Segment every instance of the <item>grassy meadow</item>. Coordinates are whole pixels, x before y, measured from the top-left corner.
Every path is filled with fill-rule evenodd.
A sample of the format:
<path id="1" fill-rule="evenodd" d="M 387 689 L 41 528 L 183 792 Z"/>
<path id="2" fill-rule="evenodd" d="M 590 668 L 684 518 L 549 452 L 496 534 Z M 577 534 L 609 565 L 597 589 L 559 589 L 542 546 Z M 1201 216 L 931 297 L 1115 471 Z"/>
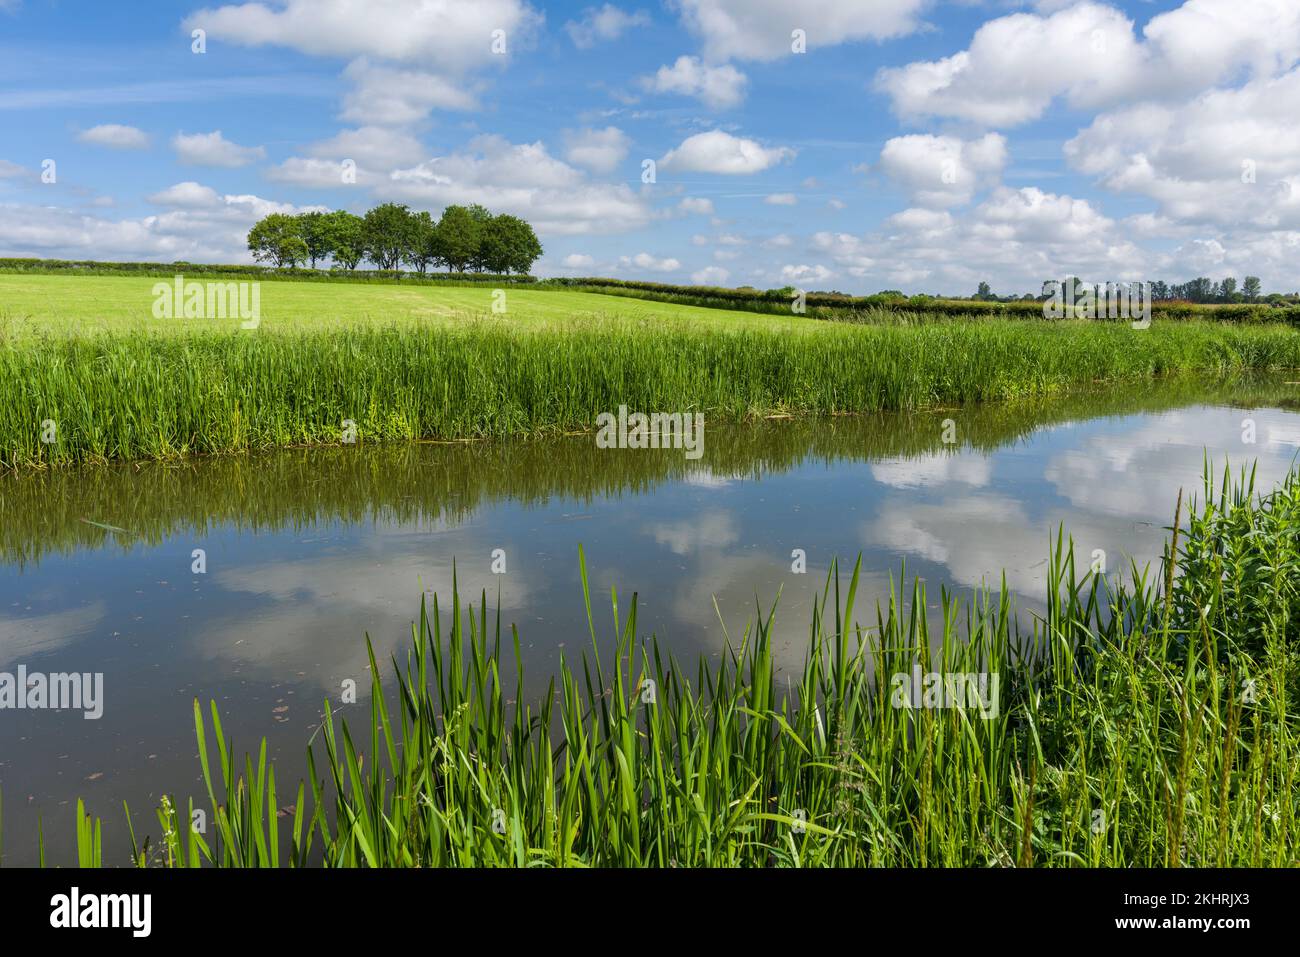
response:
<path id="1" fill-rule="evenodd" d="M 261 282 L 261 323 L 255 332 L 280 334 L 374 325 L 464 329 L 498 326 L 519 332 L 586 327 L 611 321 L 720 329 L 794 331 L 811 326 L 813 321 L 792 315 L 782 316 L 626 299 L 590 292 L 506 286 L 506 313 L 493 313 L 493 288 L 387 283 L 323 283 L 265 280 Z M 169 280 L 155 277 L 15 275 L 0 274 L 0 336 L 8 340 L 100 334 L 192 335 L 201 333 L 242 331 L 238 319 L 154 319 L 152 313 L 154 284 Z M 240 281 L 202 278 L 195 281 Z"/>
<path id="2" fill-rule="evenodd" d="M 154 458 L 340 441 L 352 421 L 358 441 L 497 437 L 590 429 L 599 413 L 618 409 L 704 412 L 707 418 L 731 420 L 778 414 L 835 414 L 924 409 L 1061 392 L 1087 384 L 1174 375 L 1217 377 L 1236 372 L 1300 369 L 1300 332 L 1283 325 L 1186 321 L 1133 330 L 1127 323 L 996 319 L 876 325 L 724 310 L 552 289 L 507 288 L 505 312 L 493 312 L 490 288 L 262 282 L 260 326 L 241 330 L 239 319 L 154 319 L 150 277 L 0 275 L 0 467 L 19 467 Z"/>
<path id="3" fill-rule="evenodd" d="M 329 701 L 308 752 L 308 780 L 279 783 L 265 751 L 241 755 L 223 733 L 218 708 L 193 705 L 204 797 L 165 795 L 153 816 L 126 815 L 134 863 L 140 867 L 373 866 L 851 866 L 1294 866 L 1300 821 L 1300 723 L 1294 703 L 1300 681 L 1300 472 L 1269 493 L 1256 496 L 1249 476 L 1213 487 L 1208 474 L 1200 503 L 1178 501 L 1163 569 L 1138 571 L 1113 592 L 1104 579 L 1076 570 L 1060 537 L 1050 555 L 1047 613 L 1023 634 L 1007 597 L 928 595 L 920 581 L 859 618 L 855 600 L 860 571 L 831 572 L 811 623 L 805 663 L 798 673 L 778 674 L 770 640 L 774 604 L 728 640 L 721 662 L 680 663 L 638 632 L 637 599 L 613 599 L 612 621 L 597 626 L 584 565 L 582 585 L 592 648 L 562 666 L 540 703 L 523 700 L 524 676 L 499 670 L 503 646 L 518 649 L 522 635 L 488 610 L 487 595 L 464 607 L 453 589 L 448 607 L 421 608 L 405 658 L 393 661 L 395 693 L 387 693 L 372 652 L 369 727 L 336 723 Z M 981 697 L 938 699 L 897 694 L 897 680 L 917 669 L 930 676 L 984 675 Z M 103 820 L 77 803 L 78 864 L 100 867 Z M 612 627 L 619 653 L 601 661 L 596 628 Z M 917 610 L 937 600 L 943 612 L 939 634 Z M 198 806 L 212 814 L 205 835 L 185 826 Z"/>

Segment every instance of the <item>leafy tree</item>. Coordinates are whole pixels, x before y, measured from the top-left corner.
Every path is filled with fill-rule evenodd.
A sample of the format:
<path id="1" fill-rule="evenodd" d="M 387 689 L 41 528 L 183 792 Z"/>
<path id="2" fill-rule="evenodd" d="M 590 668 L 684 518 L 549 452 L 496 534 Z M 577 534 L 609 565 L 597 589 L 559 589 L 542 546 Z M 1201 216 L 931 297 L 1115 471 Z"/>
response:
<path id="1" fill-rule="evenodd" d="M 471 204 L 465 207 L 470 217 L 478 225 L 480 245 L 477 251 L 471 258 L 468 264 L 473 271 L 481 272 L 488 268 L 486 257 L 486 251 L 483 244 L 489 227 L 494 217 L 488 209 L 479 204 Z"/>
<path id="2" fill-rule="evenodd" d="M 258 222 L 249 233 L 248 244 L 256 259 L 282 268 L 308 261 L 313 269 L 321 261 L 332 257 L 335 267 L 354 271 L 363 259 L 370 259 L 380 271 L 398 270 L 405 263 L 423 276 L 433 266 L 445 263 L 450 271 L 490 269 L 501 274 L 529 272 L 544 250 L 531 225 L 516 216 L 493 216 L 483 205 L 448 206 L 436 223 L 428 212 L 412 212 L 406 205 L 389 203 L 373 208 L 362 217 L 346 211 L 314 212 L 297 215 L 273 214 Z"/>
<path id="3" fill-rule="evenodd" d="M 436 238 L 441 260 L 447 264 L 449 271 L 461 272 L 479 256 L 482 230 L 482 223 L 467 207 L 452 205 L 445 209 L 438 224 Z"/>
<path id="4" fill-rule="evenodd" d="M 275 213 L 267 216 L 254 225 L 248 234 L 248 247 L 257 261 L 271 264 L 277 268 L 293 267 L 309 258 L 309 250 L 301 234 L 301 223 L 297 216 Z"/>
<path id="5" fill-rule="evenodd" d="M 406 204 L 385 203 L 368 211 L 363 219 L 363 246 L 367 257 L 381 270 L 397 270 L 410 249 L 413 230 L 413 218 Z"/>
<path id="6" fill-rule="evenodd" d="M 511 231 L 506 221 L 509 217 L 503 216 L 493 218 L 483 225 L 476 262 L 492 273 L 505 273 L 509 271 L 511 258 L 510 253 L 510 245 L 512 240 Z"/>
<path id="7" fill-rule="evenodd" d="M 992 298 L 991 288 L 988 282 L 981 281 L 978 286 L 977 292 L 974 298 L 978 300 L 987 300 Z"/>
<path id="8" fill-rule="evenodd" d="M 1247 300 L 1255 300 L 1260 296 L 1261 290 L 1261 282 L 1258 276 L 1247 276 L 1244 280 L 1242 288 L 1242 292 Z"/>
<path id="9" fill-rule="evenodd" d="M 511 272 L 527 273 L 536 259 L 542 254 L 542 247 L 530 225 L 517 217 L 505 214 L 492 217 L 484 226 L 480 246 L 479 258 L 484 268 L 495 273 L 507 274 Z"/>
<path id="10" fill-rule="evenodd" d="M 1197 303 L 1204 303 L 1212 298 L 1213 282 L 1207 277 L 1199 277 L 1185 284 L 1186 298 Z"/>
<path id="11" fill-rule="evenodd" d="M 325 213 L 314 211 L 298 215 L 300 234 L 307 247 L 310 268 L 315 269 L 318 260 L 324 260 L 332 251 L 331 239 Z"/>
<path id="12" fill-rule="evenodd" d="M 414 268 L 418 274 L 423 276 L 431 265 L 437 263 L 441 258 L 437 240 L 437 225 L 428 211 L 420 211 L 412 215 L 410 243 L 404 257 L 406 262 Z"/>
<path id="13" fill-rule="evenodd" d="M 282 254 L 284 264 L 291 268 L 296 268 L 307 261 L 309 254 L 306 242 L 300 237 L 292 237 L 286 241 Z"/>
<path id="14" fill-rule="evenodd" d="M 323 227 L 328 237 L 329 251 L 335 262 L 350 271 L 354 270 L 365 256 L 364 219 L 343 209 L 323 215 Z"/>
<path id="15" fill-rule="evenodd" d="M 1237 280 L 1233 277 L 1225 277 L 1220 284 L 1220 294 L 1221 298 L 1230 301 L 1235 297 L 1237 290 Z"/>
<path id="16" fill-rule="evenodd" d="M 512 224 L 511 228 L 516 238 L 512 246 L 511 270 L 525 275 L 530 272 L 535 261 L 543 255 L 544 249 L 533 228 L 527 221 L 513 217 L 507 217 Z"/>

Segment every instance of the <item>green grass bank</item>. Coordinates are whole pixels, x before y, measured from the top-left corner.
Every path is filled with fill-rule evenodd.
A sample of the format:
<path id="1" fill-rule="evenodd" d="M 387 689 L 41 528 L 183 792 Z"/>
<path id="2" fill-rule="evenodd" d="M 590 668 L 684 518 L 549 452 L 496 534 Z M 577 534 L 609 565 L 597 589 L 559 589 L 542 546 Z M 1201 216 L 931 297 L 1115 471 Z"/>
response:
<path id="1" fill-rule="evenodd" d="M 184 335 L 131 333 L 25 337 L 0 344 L 0 464 L 11 467 L 178 456 L 341 441 L 347 421 L 355 422 L 357 441 L 495 437 L 588 429 L 599 414 L 624 404 L 634 411 L 702 411 L 708 421 L 785 413 L 826 414 L 918 409 L 1052 393 L 1104 380 L 1140 389 L 1142 380 L 1165 375 L 1221 376 L 1235 371 L 1300 369 L 1300 334 L 1281 326 L 1245 327 L 1187 322 L 1136 330 L 1112 323 L 995 322 L 902 327 L 817 324 L 787 329 L 752 327 L 744 331 L 608 317 L 598 321 L 569 320 L 523 328 L 487 321 L 460 327 L 406 323 L 270 333 L 199 331 Z"/>
<path id="2" fill-rule="evenodd" d="M 1158 320 L 1140 331 L 1126 323 L 990 318 L 968 321 L 847 323 L 634 299 L 582 291 L 511 288 L 494 312 L 495 289 L 355 283 L 263 282 L 258 327 L 245 330 L 239 318 L 153 318 L 154 277 L 10 275 L 0 277 L 0 467 L 48 466 L 98 461 L 151 459 L 341 441 L 351 421 L 359 441 L 498 437 L 591 429 L 598 415 L 625 405 L 635 412 L 705 412 L 706 423 L 777 414 L 831 414 L 923 409 L 1057 393 L 1100 382 L 1139 384 L 1153 376 L 1199 376 L 1300 369 L 1300 331 L 1283 325 Z"/>

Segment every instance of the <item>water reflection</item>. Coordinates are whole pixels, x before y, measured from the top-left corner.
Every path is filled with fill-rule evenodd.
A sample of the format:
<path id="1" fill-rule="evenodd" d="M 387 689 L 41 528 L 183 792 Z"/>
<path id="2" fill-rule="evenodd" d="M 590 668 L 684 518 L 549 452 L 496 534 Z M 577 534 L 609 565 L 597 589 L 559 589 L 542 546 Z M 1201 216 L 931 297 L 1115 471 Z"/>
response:
<path id="1" fill-rule="evenodd" d="M 1179 487 L 1196 489 L 1203 458 L 1259 463 L 1260 484 L 1273 484 L 1290 467 L 1300 433 L 1294 384 L 1252 381 L 1205 387 L 1189 383 L 917 415 L 785 421 L 707 430 L 704 459 L 692 463 L 673 451 L 600 451 L 590 435 L 545 441 L 297 450 L 195 462 L 0 476 L 0 671 L 17 667 L 105 673 L 105 715 L 91 723 L 72 713 L 0 711 L 0 788 L 5 793 L 5 858 L 13 864 L 32 860 L 36 814 L 42 812 L 52 860 L 69 860 L 72 810 L 79 795 L 112 821 L 109 861 L 124 864 L 119 808 L 128 799 L 142 828 L 163 789 L 200 793 L 189 717 L 192 698 L 217 699 L 238 749 L 251 748 L 263 733 L 286 781 L 302 773 L 301 754 L 327 695 L 336 700 L 345 679 L 369 687 L 363 635 L 370 634 L 380 664 L 405 647 L 420 594 L 449 596 L 454 574 L 464 598 L 500 603 L 503 623 L 516 624 L 535 695 L 563 656 L 573 658 L 590 644 L 576 561 L 579 543 L 586 551 L 601 641 L 612 637 L 607 595 L 617 586 L 622 610 L 637 591 L 642 632 L 656 633 L 681 657 L 721 652 L 724 622 L 733 642 L 781 591 L 776 643 L 787 668 L 801 660 L 811 609 L 832 558 L 864 554 L 859 604 L 865 622 L 904 560 L 931 588 L 996 586 L 1002 572 L 1022 609 L 1040 608 L 1049 536 L 1063 522 L 1084 565 L 1101 548 L 1112 571 L 1157 559 Z M 793 550 L 806 553 L 807 575 L 792 573 Z M 205 551 L 206 575 L 190 571 L 195 548 Z M 957 444 L 941 442 L 947 417 L 957 424 Z M 1243 444 L 1242 422 L 1255 422 L 1257 443 Z M 492 554 L 502 550 L 508 573 L 493 574 Z M 364 723 L 368 710 L 363 696 L 350 720 Z"/>

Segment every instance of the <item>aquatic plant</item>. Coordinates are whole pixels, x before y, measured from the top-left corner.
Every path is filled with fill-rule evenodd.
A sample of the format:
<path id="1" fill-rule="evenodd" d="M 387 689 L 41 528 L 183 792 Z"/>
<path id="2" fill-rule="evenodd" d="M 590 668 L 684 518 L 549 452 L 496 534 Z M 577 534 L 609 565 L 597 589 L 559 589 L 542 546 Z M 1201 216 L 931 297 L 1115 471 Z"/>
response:
<path id="1" fill-rule="evenodd" d="M 123 459 L 150 459 L 320 443 L 497 437 L 592 429 L 598 415 L 619 408 L 704 414 L 706 424 L 773 414 L 831 414 L 924 409 L 1063 392 L 1100 382 L 1136 382 L 1163 375 L 1221 376 L 1236 372 L 1300 368 L 1300 335 L 1288 327 L 1189 322 L 1155 324 L 1144 331 L 1113 323 L 990 320 L 902 327 L 786 321 L 754 316 L 757 325 L 743 330 L 613 317 L 530 324 L 514 315 L 507 321 L 482 320 L 450 325 L 352 323 L 330 328 L 277 331 L 266 320 L 256 332 L 195 327 L 193 331 L 73 333 L 0 339 L 0 467 L 44 466 Z"/>

